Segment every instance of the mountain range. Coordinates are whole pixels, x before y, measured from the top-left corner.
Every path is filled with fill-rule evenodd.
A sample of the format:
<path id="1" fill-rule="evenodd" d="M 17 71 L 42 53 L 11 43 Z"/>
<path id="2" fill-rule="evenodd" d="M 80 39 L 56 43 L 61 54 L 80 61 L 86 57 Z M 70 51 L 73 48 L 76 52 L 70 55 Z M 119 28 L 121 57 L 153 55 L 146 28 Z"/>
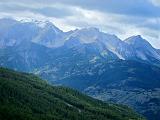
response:
<path id="1" fill-rule="evenodd" d="M 71 87 L 87 94 L 98 99 L 106 101 L 110 101 L 127 105 L 133 107 L 137 111 L 145 116 L 150 120 L 158 120 L 160 115 L 160 76 L 159 78 L 160 70 L 160 50 L 155 48 L 146 40 L 139 35 L 130 37 L 124 40 L 122 40 L 115 35 L 102 32 L 96 28 L 89 28 L 77 29 L 72 31 L 64 32 L 48 21 L 38 21 L 34 20 L 30 21 L 18 21 L 11 19 L 0 19 L 0 66 L 11 68 L 15 70 L 33 73 L 40 76 L 51 83 Z"/>
<path id="2" fill-rule="evenodd" d="M 117 36 L 104 33 L 100 31 L 96 28 L 86 28 L 78 30 L 79 29 L 73 30 L 75 31 L 64 32 L 59 29 L 50 22 L 34 21 L 27 22 L 25 21 L 17 21 L 10 19 L 1 19 L 0 22 L 0 36 L 1 34 L 0 41 L 0 48 L 4 48 L 9 47 L 16 46 L 22 43 L 26 42 L 30 42 L 35 43 L 39 45 L 42 45 L 48 48 L 56 48 L 64 46 L 66 44 L 71 47 L 74 47 L 78 45 L 82 44 L 81 46 L 94 43 L 97 44 L 98 49 L 101 54 L 104 54 L 107 50 L 113 54 L 120 59 L 127 60 L 142 60 L 151 62 L 155 60 L 160 60 L 159 50 L 156 49 L 151 46 L 149 42 L 148 42 L 139 35 L 130 37 L 123 41 L 118 38 Z"/>

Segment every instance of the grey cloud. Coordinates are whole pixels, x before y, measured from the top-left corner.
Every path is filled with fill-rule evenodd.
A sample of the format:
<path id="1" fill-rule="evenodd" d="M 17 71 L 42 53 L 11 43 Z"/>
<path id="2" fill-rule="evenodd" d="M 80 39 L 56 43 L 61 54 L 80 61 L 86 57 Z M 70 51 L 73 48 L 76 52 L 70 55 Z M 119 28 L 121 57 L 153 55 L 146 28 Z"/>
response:
<path id="1" fill-rule="evenodd" d="M 136 16 L 157 17 L 157 16 L 160 17 L 160 7 L 153 5 L 150 0 L 118 0 L 120 1 L 114 0 L 100 0 L 102 1 L 96 0 L 44 0 L 46 1 L 42 0 L 21 0 L 21 3 L 30 4 L 49 4 L 47 5 L 54 4 L 61 4 L 73 6 L 78 6 L 86 9 L 93 10 L 98 10 L 98 11 L 114 13 L 119 14 L 131 15 Z M 7 3 L 7 2 L 9 3 L 12 1 L 10 0 L 5 0 L 0 1 L 3 2 L 3 1 Z M 14 0 L 14 3 L 18 3 L 19 2 L 18 0 Z"/>
<path id="2" fill-rule="evenodd" d="M 23 5 L 13 3 L 9 4 L 5 4 L 7 3 L 3 4 L 1 2 L 0 7 L 0 12 L 20 12 L 29 11 L 35 13 L 41 14 L 45 16 L 50 17 L 62 18 L 68 16 L 70 16 L 74 14 L 70 9 L 66 8 L 50 7 L 37 7 L 39 6 L 35 7 L 31 7 L 27 5 L 23 6 Z"/>
<path id="3" fill-rule="evenodd" d="M 64 18 L 64 17 L 74 15 L 74 14 L 71 10 L 67 9 L 62 8 L 64 9 L 62 9 L 50 7 L 43 7 L 45 8 L 35 9 L 32 11 L 35 12 L 36 14 L 36 12 L 45 16 L 51 17 Z"/>

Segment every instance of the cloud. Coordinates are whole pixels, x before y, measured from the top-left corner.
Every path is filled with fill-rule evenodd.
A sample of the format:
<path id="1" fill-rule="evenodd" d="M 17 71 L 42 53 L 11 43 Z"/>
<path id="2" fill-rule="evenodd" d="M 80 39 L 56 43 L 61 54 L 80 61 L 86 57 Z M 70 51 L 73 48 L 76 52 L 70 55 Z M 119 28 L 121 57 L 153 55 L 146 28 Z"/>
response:
<path id="1" fill-rule="evenodd" d="M 159 6 L 160 6 L 160 0 L 149 0 L 154 4 L 152 5 Z"/>
<path id="2" fill-rule="evenodd" d="M 72 15 L 73 13 L 70 9 L 65 7 L 62 4 L 61 6 L 59 5 L 45 6 L 44 4 L 44 6 L 40 4 L 40 5 L 31 6 L 23 4 L 14 4 L 16 3 L 8 4 L 5 3 L 5 4 L 0 3 L 0 12 L 20 12 L 27 11 L 39 14 L 41 14 L 47 17 L 63 17 Z"/>
<path id="3" fill-rule="evenodd" d="M 121 0 L 117 2 L 117 0 L 100 0 L 102 1 L 94 0 L 77 0 L 79 1 L 73 0 L 38 0 L 38 2 L 34 0 L 21 0 L 21 2 L 18 1 L 20 0 L 13 0 L 15 1 L 7 0 L 1 0 L 1 3 L 14 4 L 12 3 L 17 4 L 22 3 L 29 6 L 35 6 L 44 5 L 51 6 L 57 4 L 62 4 L 66 6 L 75 6 L 90 10 L 97 10 L 103 12 L 107 12 L 119 14 L 123 14 L 137 16 L 160 16 L 160 11 L 159 13 L 160 7 L 157 7 L 150 3 L 151 1 L 156 4 L 159 3 L 159 0 Z"/>
<path id="4" fill-rule="evenodd" d="M 57 17 L 57 18 L 69 16 L 73 15 L 72 11 L 70 11 L 67 9 L 68 10 L 64 9 L 62 11 L 62 9 L 50 7 L 43 7 L 45 8 L 37 9 L 33 9 L 33 12 L 41 14 L 48 17 Z"/>

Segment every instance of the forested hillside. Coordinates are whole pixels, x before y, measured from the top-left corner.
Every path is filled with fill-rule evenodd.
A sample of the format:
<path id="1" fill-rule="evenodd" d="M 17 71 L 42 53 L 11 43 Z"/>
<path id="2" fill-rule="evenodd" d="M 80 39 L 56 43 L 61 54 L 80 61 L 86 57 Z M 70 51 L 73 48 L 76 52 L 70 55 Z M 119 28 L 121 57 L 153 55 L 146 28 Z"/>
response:
<path id="1" fill-rule="evenodd" d="M 31 74 L 23 73 L 16 72 L 8 69 L 0 68 L 0 120 L 56 120 L 110 120 L 144 120 L 142 118 L 126 106 L 115 105 L 110 103 L 104 103 L 98 100 L 93 99 L 78 92 L 67 88 L 57 87 L 49 85 L 48 83 Z"/>

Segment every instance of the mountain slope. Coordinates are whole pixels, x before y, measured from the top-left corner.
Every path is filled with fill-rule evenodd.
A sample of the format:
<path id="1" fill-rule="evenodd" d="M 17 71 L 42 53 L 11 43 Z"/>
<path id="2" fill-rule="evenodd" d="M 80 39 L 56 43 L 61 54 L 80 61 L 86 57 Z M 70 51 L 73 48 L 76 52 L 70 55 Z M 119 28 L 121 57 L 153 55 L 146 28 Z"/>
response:
<path id="1" fill-rule="evenodd" d="M 62 77 L 63 79 L 57 81 L 57 83 L 60 83 L 64 81 L 67 84 L 73 84 L 77 82 L 76 79 L 74 82 L 74 79 L 78 78 L 78 76 L 84 76 L 80 79 L 82 80 L 83 77 L 87 79 L 91 78 L 94 80 L 90 80 L 91 85 L 98 86 L 101 88 L 111 88 L 116 86 L 116 88 L 122 88 L 126 86 L 135 88 L 152 89 L 156 88 L 160 88 L 160 75 L 159 77 L 160 72 L 160 68 L 155 66 L 154 66 L 144 63 L 133 61 L 113 60 L 108 62 L 102 63 L 97 63 L 90 65 L 89 70 L 90 68 L 90 72 L 84 71 L 88 69 L 82 69 L 77 68 L 75 67 L 71 69 L 74 71 L 78 71 L 75 69 L 78 69 L 79 70 L 81 74 L 74 74 L 68 77 Z M 72 80 L 73 80 L 72 82 L 68 82 Z M 75 88 L 78 88 L 76 87 L 72 86 Z M 84 66 L 86 66 L 85 63 Z M 69 79 L 72 78 L 74 78 L 73 79 Z M 89 77 L 84 77 L 87 76 Z"/>
<path id="2" fill-rule="evenodd" d="M 136 57 L 141 60 L 150 61 L 152 62 L 152 59 L 155 59 L 160 60 L 160 56 L 155 48 L 153 48 L 151 44 L 140 36 L 140 35 L 136 36 L 133 36 L 129 38 L 126 39 L 125 42 L 134 47 L 135 51 Z"/>
<path id="3" fill-rule="evenodd" d="M 30 72 L 39 67 L 46 65 L 50 60 L 49 52 L 52 50 L 48 48 L 47 47 L 30 42 L 24 42 L 20 45 L 14 46 L 1 49 L 0 50 L 0 64 L 1 66 L 10 68 L 21 71 L 28 71 Z"/>
<path id="4" fill-rule="evenodd" d="M 124 61 L 118 60 L 120 61 L 114 60 L 116 61 L 111 61 L 106 63 L 98 64 L 93 64 L 86 68 L 84 64 L 84 67 L 78 68 L 79 72 L 79 74 L 71 74 L 71 76 L 65 77 L 63 79 L 53 82 L 55 83 L 75 88 L 91 96 L 101 100 L 107 101 L 111 101 L 127 105 L 133 108 L 145 116 L 150 120 L 159 120 L 160 112 L 160 106 L 159 108 L 160 102 L 160 68 L 155 66 L 144 63 L 133 61 Z M 77 71 L 75 66 L 72 70 Z"/>
<path id="5" fill-rule="evenodd" d="M 41 80 L 37 77 L 32 75 L 33 74 L 20 73 L 6 69 L 0 67 L 0 119 L 7 120 L 44 120 L 44 119 L 51 120 L 51 119 L 58 120 L 78 120 L 82 119 L 89 120 L 95 119 L 100 120 L 98 119 L 104 120 L 108 119 L 109 120 L 127 120 L 131 119 L 136 120 L 141 120 L 142 118 L 140 117 L 131 110 L 124 106 L 119 106 L 117 105 L 104 103 L 81 94 L 81 93 L 74 91 L 70 89 L 58 87 L 54 87 Z"/>

